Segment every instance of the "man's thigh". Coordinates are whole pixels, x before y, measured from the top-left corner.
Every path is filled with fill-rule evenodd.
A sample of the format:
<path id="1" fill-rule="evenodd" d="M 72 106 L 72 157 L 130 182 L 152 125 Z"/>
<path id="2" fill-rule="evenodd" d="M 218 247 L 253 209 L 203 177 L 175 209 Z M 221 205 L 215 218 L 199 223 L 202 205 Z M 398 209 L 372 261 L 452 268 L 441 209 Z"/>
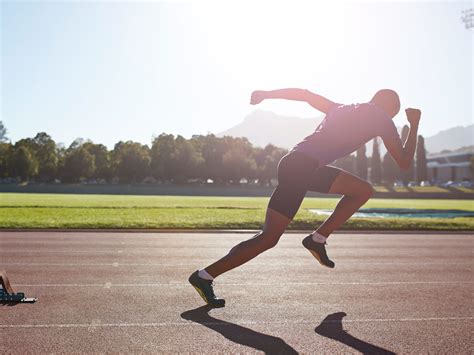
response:
<path id="1" fill-rule="evenodd" d="M 287 218 L 291 221 L 297 213 L 306 193 L 306 189 L 303 185 L 293 184 L 280 183 L 273 192 L 268 204 L 268 208 L 278 212 Z"/>
<path id="2" fill-rule="evenodd" d="M 323 193 L 331 193 L 331 188 L 341 174 L 348 173 L 341 169 L 331 166 L 324 166 L 317 169 L 313 172 L 309 178 L 307 183 L 308 187 L 307 188 L 308 190 Z"/>
<path id="3" fill-rule="evenodd" d="M 347 195 L 351 196 L 354 195 L 371 195 L 373 191 L 371 184 L 367 181 L 358 177 L 350 172 L 331 166 L 325 166 L 316 170 L 311 178 L 308 190 L 324 193 Z"/>

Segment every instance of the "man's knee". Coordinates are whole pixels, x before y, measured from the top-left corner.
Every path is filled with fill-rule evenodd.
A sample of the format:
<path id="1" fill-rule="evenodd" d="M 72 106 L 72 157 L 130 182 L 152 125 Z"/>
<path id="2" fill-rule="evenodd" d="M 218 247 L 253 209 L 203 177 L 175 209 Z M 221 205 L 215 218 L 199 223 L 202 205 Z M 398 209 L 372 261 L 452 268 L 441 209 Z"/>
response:
<path id="1" fill-rule="evenodd" d="M 273 231 L 271 232 L 265 230 L 265 228 L 262 232 L 259 237 L 260 241 L 259 245 L 260 244 L 263 250 L 271 249 L 277 245 L 280 238 L 283 233 Z"/>
<path id="2" fill-rule="evenodd" d="M 363 184 L 361 189 L 359 193 L 359 195 L 362 199 L 367 200 L 371 198 L 374 194 L 375 191 L 372 185 L 367 182 Z"/>
<path id="3" fill-rule="evenodd" d="M 269 239 L 265 240 L 264 245 L 265 245 L 265 249 L 270 249 L 274 247 L 278 244 L 279 238 L 271 238 L 273 239 Z"/>
<path id="4" fill-rule="evenodd" d="M 375 190 L 374 189 L 372 185 L 368 182 L 363 182 L 353 187 L 352 191 L 348 195 L 359 198 L 359 199 L 366 200 L 370 199 L 373 195 Z"/>

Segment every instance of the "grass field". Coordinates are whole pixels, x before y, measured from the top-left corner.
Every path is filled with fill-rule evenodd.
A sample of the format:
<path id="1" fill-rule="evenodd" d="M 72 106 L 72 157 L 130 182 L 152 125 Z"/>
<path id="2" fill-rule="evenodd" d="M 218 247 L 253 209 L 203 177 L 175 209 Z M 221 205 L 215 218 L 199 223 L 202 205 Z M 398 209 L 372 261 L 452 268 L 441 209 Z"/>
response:
<path id="1" fill-rule="evenodd" d="M 265 209 L 268 202 L 268 197 L 229 197 L 161 196 L 99 195 L 37 194 L 1 193 L 0 198 L 0 228 L 134 228 L 231 229 L 260 229 L 264 220 Z M 343 229 L 366 230 L 474 230 L 474 221 L 470 218 L 456 218 L 452 219 L 438 218 L 425 219 L 417 218 L 353 218 L 344 225 Z M 372 199 L 363 207 L 380 208 L 456 209 L 474 211 L 474 202 L 470 200 L 387 199 Z M 313 229 L 325 218 L 308 212 L 309 208 L 333 209 L 339 199 L 331 198 L 306 198 L 289 229 Z"/>

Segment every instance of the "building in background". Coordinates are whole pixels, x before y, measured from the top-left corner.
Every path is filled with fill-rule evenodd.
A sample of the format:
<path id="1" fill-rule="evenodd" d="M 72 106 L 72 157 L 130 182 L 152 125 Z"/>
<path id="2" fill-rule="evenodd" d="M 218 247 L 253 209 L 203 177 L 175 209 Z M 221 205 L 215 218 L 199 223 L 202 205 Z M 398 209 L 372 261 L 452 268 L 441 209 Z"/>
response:
<path id="1" fill-rule="evenodd" d="M 472 160 L 474 155 L 474 150 L 459 152 L 453 152 L 432 154 L 427 156 L 428 180 L 436 182 L 443 182 L 452 181 L 456 182 L 469 181 L 474 182 L 473 169 L 473 164 Z"/>

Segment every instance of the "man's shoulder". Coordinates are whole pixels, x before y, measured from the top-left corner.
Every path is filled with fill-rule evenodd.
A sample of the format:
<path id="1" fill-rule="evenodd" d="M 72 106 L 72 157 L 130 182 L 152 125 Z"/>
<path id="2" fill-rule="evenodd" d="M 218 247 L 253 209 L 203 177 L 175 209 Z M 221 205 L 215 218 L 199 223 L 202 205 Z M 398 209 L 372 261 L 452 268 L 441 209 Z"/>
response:
<path id="1" fill-rule="evenodd" d="M 366 116 L 367 114 L 371 115 L 375 115 L 379 113 L 379 109 L 374 104 L 370 103 L 352 103 L 350 104 L 336 104 L 333 108 L 329 113 L 342 114 L 349 114 L 362 115 Z"/>
<path id="2" fill-rule="evenodd" d="M 384 124 L 392 121 L 390 117 L 379 107 L 373 103 L 369 102 L 367 103 L 336 104 L 334 108 L 329 112 L 328 111 L 327 117 L 333 117 L 351 119 L 367 122 L 365 123 L 369 124 L 373 124 L 378 126 L 380 124 Z"/>

